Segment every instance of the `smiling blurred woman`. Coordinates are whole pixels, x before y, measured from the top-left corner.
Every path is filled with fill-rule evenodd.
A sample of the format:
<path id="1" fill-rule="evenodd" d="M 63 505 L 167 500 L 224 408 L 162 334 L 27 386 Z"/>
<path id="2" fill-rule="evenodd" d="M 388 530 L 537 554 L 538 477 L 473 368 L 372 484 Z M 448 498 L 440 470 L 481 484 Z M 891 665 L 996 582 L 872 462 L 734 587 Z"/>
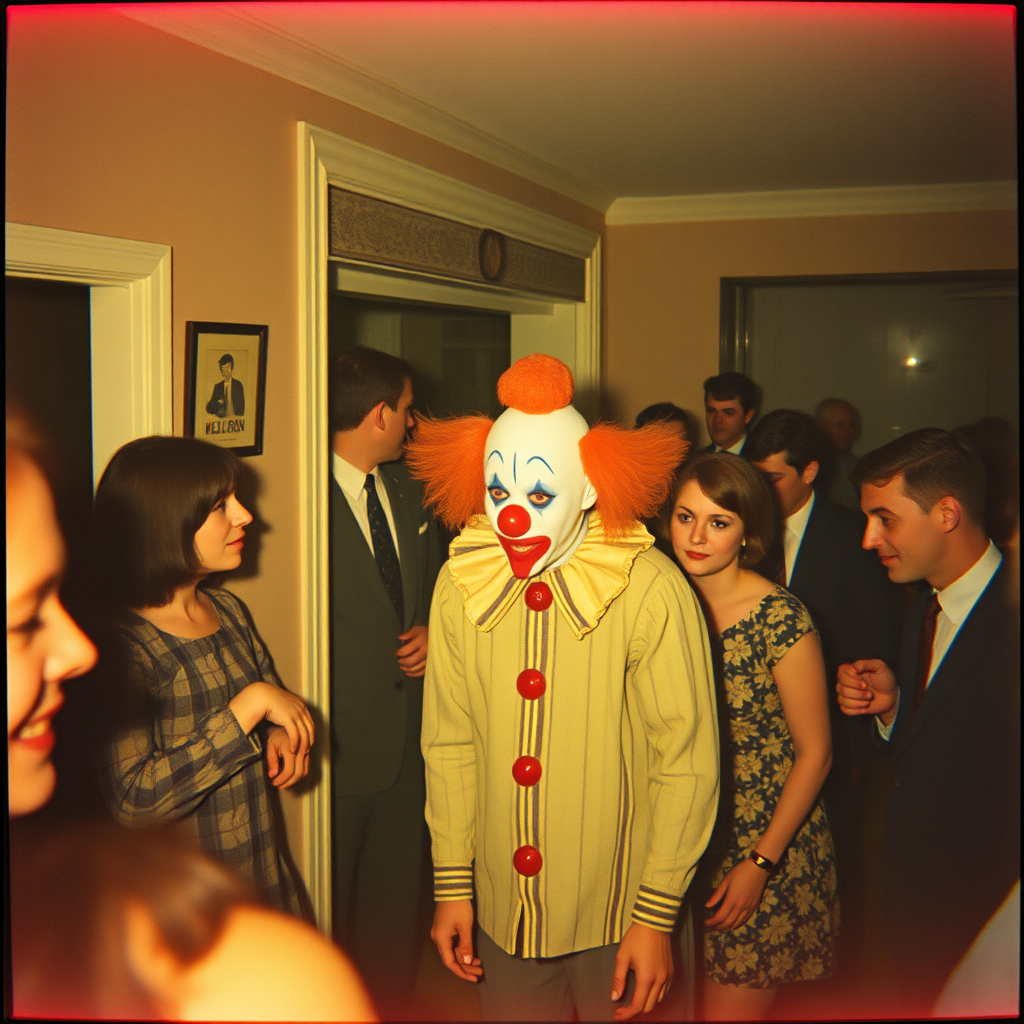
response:
<path id="1" fill-rule="evenodd" d="M 50 758 L 55 736 L 50 723 L 63 703 L 62 682 L 87 672 L 96 662 L 96 650 L 64 608 L 59 596 L 65 561 L 65 551 L 50 489 L 32 453 L 38 444 L 19 415 L 7 413 L 6 430 L 7 649 L 9 814 L 16 817 L 38 809 L 52 796 L 57 774 Z"/>
<path id="2" fill-rule="evenodd" d="M 269 906 L 299 913 L 297 889 L 280 855 L 269 801 L 268 782 L 285 789 L 306 776 L 314 726 L 305 702 L 282 687 L 241 602 L 227 591 L 208 585 L 209 576 L 239 567 L 245 529 L 253 518 L 234 495 L 240 463 L 231 452 L 196 439 L 164 436 L 133 440 L 114 454 L 99 484 L 94 512 L 94 553 L 111 614 L 111 665 L 132 682 L 126 720 L 113 745 L 107 771 L 114 815 L 127 826 L 180 819 L 204 849 L 248 879 Z"/>
<path id="3" fill-rule="evenodd" d="M 806 609 L 789 592 L 746 568 L 762 559 L 773 533 L 773 499 L 762 476 L 746 460 L 727 453 L 702 455 L 686 465 L 680 475 L 671 515 L 670 534 L 674 552 L 701 599 L 713 638 L 717 638 L 724 693 L 722 720 L 727 727 L 722 746 L 723 776 L 717 830 L 704 861 L 713 891 L 706 903 L 704 1018 L 709 1019 L 763 1019 L 781 983 L 820 978 L 831 973 L 837 908 L 833 843 L 819 794 L 831 763 L 831 743 L 824 668 L 818 639 Z"/>

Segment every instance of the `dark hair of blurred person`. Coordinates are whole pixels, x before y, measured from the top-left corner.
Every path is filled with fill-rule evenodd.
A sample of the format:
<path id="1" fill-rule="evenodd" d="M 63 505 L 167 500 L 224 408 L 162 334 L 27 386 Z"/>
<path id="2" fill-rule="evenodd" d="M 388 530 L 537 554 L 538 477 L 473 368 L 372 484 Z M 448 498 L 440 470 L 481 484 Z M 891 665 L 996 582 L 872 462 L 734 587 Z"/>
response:
<path id="1" fill-rule="evenodd" d="M 231 1020 L 373 1020 L 374 1011 L 357 976 L 345 957 L 309 925 L 258 906 L 243 882 L 167 828 L 127 831 L 111 823 L 92 822 L 73 825 L 45 836 L 20 835 L 12 848 L 11 894 L 13 1009 L 16 1016 L 125 1020 L 164 1019 Z"/>
<path id="2" fill-rule="evenodd" d="M 689 440 L 689 418 L 685 410 L 670 402 L 662 402 L 647 406 L 637 414 L 635 421 L 635 427 L 639 428 L 653 422 L 666 422 L 680 425 L 683 439 Z"/>

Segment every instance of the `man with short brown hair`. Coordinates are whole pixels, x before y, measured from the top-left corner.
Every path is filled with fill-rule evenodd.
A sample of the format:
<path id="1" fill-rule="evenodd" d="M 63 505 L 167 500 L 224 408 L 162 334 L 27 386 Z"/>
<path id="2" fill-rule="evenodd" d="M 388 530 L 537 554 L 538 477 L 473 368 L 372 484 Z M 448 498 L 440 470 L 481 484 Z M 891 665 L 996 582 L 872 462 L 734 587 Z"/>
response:
<path id="1" fill-rule="evenodd" d="M 898 672 L 874 658 L 840 666 L 837 689 L 840 705 L 847 715 L 875 715 L 878 742 L 892 757 L 893 778 L 884 830 L 886 938 L 895 984 L 884 1013 L 929 1016 L 944 982 L 1019 877 L 1020 802 L 1020 617 L 1006 586 L 1003 557 L 984 532 L 984 471 L 976 454 L 957 435 L 933 427 L 908 434 L 860 459 L 855 474 L 868 523 L 862 546 L 876 551 L 894 583 L 928 582 L 908 614 Z"/>

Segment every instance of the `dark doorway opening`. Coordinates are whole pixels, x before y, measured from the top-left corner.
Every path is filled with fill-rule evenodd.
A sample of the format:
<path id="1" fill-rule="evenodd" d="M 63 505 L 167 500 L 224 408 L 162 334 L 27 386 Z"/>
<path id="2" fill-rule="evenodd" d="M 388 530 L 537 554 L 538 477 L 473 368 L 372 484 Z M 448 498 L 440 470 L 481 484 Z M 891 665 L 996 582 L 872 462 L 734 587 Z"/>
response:
<path id="1" fill-rule="evenodd" d="M 365 345 L 401 357 L 413 367 L 417 410 L 436 416 L 461 415 L 478 411 L 495 417 L 502 411 L 496 397 L 497 379 L 510 364 L 511 318 L 509 314 L 400 300 L 371 298 L 333 291 L 329 296 L 328 329 L 329 358 L 354 345 Z"/>

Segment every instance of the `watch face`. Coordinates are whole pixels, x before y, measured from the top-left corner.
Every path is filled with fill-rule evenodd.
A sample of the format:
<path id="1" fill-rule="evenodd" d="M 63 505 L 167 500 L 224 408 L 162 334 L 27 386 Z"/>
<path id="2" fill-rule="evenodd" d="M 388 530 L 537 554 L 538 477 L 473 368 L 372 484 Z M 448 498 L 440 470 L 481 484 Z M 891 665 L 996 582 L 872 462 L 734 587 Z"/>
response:
<path id="1" fill-rule="evenodd" d="M 490 281 L 498 281 L 504 276 L 506 261 L 506 249 L 504 236 L 495 231 L 489 229 L 482 232 L 479 245 L 479 258 L 481 274 L 486 279 Z"/>

